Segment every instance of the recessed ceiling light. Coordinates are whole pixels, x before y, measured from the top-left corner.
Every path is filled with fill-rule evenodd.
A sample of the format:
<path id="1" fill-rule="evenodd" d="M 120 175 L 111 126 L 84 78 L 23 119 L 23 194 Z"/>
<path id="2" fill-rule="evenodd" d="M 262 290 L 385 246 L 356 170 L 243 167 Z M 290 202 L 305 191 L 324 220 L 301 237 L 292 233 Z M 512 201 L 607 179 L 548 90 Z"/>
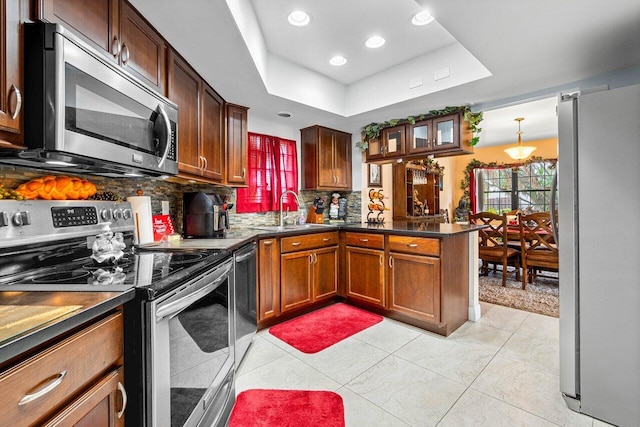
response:
<path id="1" fill-rule="evenodd" d="M 366 47 L 371 48 L 378 48 L 384 45 L 385 44 L 385 40 L 383 37 L 379 36 L 371 36 L 365 43 Z"/>
<path id="2" fill-rule="evenodd" d="M 295 26 L 303 26 L 307 25 L 310 21 L 310 19 L 309 15 L 302 11 L 297 10 L 292 12 L 288 15 L 288 19 L 289 23 Z"/>
<path id="3" fill-rule="evenodd" d="M 434 21 L 434 17 L 426 10 L 421 11 L 416 14 L 415 14 L 411 21 L 413 25 L 420 26 L 426 25 Z"/>
<path id="4" fill-rule="evenodd" d="M 341 66 L 345 64 L 346 64 L 347 60 L 345 57 L 338 55 L 339 56 L 335 56 L 329 60 L 330 64 L 336 66 Z"/>
<path id="5" fill-rule="evenodd" d="M 280 112 L 278 112 L 277 115 L 284 118 L 288 118 L 291 117 L 291 113 L 290 112 L 282 111 Z"/>

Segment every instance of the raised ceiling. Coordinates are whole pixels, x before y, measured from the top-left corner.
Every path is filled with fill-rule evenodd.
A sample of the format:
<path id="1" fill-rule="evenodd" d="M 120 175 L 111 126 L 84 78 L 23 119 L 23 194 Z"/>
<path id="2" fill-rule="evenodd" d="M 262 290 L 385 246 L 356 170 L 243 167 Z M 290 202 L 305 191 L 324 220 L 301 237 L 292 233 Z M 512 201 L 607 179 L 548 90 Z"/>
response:
<path id="1" fill-rule="evenodd" d="M 272 127 L 297 128 L 319 124 L 356 133 L 367 123 L 418 114 L 445 106 L 466 104 L 485 111 L 484 133 L 490 135 L 490 112 L 500 106 L 553 97 L 561 89 L 602 84 L 593 77 L 631 69 L 632 82 L 640 81 L 640 0 L 617 0 L 612 2 L 539 0 L 484 0 L 480 2 L 465 0 L 386 0 L 313 1 L 306 0 L 191 0 L 182 3 L 171 0 L 131 0 L 134 5 L 227 101 L 249 106 L 253 121 L 268 122 Z M 456 42 L 426 53 L 421 38 L 393 49 L 394 32 L 385 33 L 384 58 L 369 67 L 358 63 L 358 55 L 350 56 L 347 64 L 355 69 L 343 76 L 330 74 L 341 71 L 327 69 L 325 54 L 316 53 L 321 46 L 340 42 L 340 49 L 355 48 L 366 34 L 380 31 L 375 26 L 390 23 L 399 36 L 411 39 L 414 28 L 406 24 L 407 11 L 429 9 L 436 20 L 428 31 L 442 27 Z M 463 83 L 444 85 L 413 97 L 405 97 L 410 79 L 422 76 L 425 85 L 434 75 L 420 59 L 458 45 L 486 69 L 486 76 Z M 279 26 L 275 14 L 308 5 L 313 24 L 331 18 L 338 23 L 305 40 L 289 26 L 284 15 Z M 535 131 L 527 116 L 523 124 L 524 138 Z M 503 119 L 505 128 L 512 128 L 514 116 L 507 113 Z M 276 89 L 295 93 L 294 101 L 276 93 Z M 325 101 L 341 97 L 342 111 Z M 463 71 L 453 67 L 448 81 L 452 82 Z M 289 119 L 278 118 L 277 113 L 284 110 L 293 113 Z M 372 80 L 376 90 L 366 89 L 362 81 Z M 366 109 L 348 105 L 350 99 L 365 105 Z M 304 74 L 287 74 L 291 67 L 302 70 Z M 400 67 L 384 65 L 385 58 L 391 58 L 392 65 L 400 62 Z M 359 53 L 370 59 L 376 52 Z M 554 120 L 556 112 L 546 109 Z M 360 11 L 356 17 L 345 15 Z M 263 56 L 255 58 L 255 49 Z M 323 102 L 313 107 L 314 100 Z M 269 84 L 269 77 L 277 79 Z"/>

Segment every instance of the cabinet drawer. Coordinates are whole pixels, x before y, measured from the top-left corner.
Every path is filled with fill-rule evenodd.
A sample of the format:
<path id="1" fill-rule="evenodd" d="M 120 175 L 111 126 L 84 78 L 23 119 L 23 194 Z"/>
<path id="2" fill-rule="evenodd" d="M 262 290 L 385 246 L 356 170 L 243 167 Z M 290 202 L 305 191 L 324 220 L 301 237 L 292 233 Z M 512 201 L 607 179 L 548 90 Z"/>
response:
<path id="1" fill-rule="evenodd" d="M 285 237 L 281 239 L 281 252 L 285 253 L 293 251 L 304 250 L 321 247 L 337 245 L 338 243 L 338 232 L 336 231 L 330 232 L 298 235 L 298 236 Z"/>
<path id="2" fill-rule="evenodd" d="M 0 375 L 0 395 L 4 397 L 0 402 L 0 425 L 31 425 L 44 415 L 59 407 L 102 375 L 106 371 L 116 365 L 123 353 L 123 313 L 115 313 L 9 369 Z"/>
<path id="3" fill-rule="evenodd" d="M 389 238 L 389 250 L 393 252 L 401 252 L 422 255 L 440 256 L 440 248 L 439 239 L 425 238 L 409 236 L 399 236 L 391 235 Z"/>
<path id="4" fill-rule="evenodd" d="M 380 234 L 367 233 L 347 232 L 346 235 L 346 245 L 351 246 L 355 246 L 376 249 L 384 249 L 384 235 Z"/>

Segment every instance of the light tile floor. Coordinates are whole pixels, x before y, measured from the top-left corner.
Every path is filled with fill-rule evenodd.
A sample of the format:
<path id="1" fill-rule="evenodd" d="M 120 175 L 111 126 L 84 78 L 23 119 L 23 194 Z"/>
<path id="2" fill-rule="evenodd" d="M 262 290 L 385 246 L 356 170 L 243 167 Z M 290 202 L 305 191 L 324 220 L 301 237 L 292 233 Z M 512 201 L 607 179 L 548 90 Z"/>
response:
<path id="1" fill-rule="evenodd" d="M 445 426 L 583 426 L 602 427 L 608 424 L 568 410 L 559 391 L 558 362 L 558 319 L 482 302 L 482 318 L 478 323 L 468 322 L 447 338 L 386 318 L 373 326 L 316 354 L 304 354 L 269 334 L 268 330 L 259 331 L 239 370 L 236 384 L 237 392 L 253 388 L 334 390 L 344 398 L 346 427 Z"/>

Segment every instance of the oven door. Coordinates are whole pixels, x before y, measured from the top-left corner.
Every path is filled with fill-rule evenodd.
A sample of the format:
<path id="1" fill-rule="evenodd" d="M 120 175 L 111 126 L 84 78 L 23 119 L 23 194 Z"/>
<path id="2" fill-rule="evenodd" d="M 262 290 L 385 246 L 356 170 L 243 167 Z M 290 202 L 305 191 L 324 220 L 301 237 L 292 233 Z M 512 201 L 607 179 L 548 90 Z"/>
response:
<path id="1" fill-rule="evenodd" d="M 196 426 L 204 417 L 211 426 L 226 422 L 234 400 L 234 361 L 233 340 L 234 262 L 230 259 L 205 274 L 179 287 L 174 291 L 151 303 L 151 358 L 152 362 L 151 409 L 153 426 Z"/>

